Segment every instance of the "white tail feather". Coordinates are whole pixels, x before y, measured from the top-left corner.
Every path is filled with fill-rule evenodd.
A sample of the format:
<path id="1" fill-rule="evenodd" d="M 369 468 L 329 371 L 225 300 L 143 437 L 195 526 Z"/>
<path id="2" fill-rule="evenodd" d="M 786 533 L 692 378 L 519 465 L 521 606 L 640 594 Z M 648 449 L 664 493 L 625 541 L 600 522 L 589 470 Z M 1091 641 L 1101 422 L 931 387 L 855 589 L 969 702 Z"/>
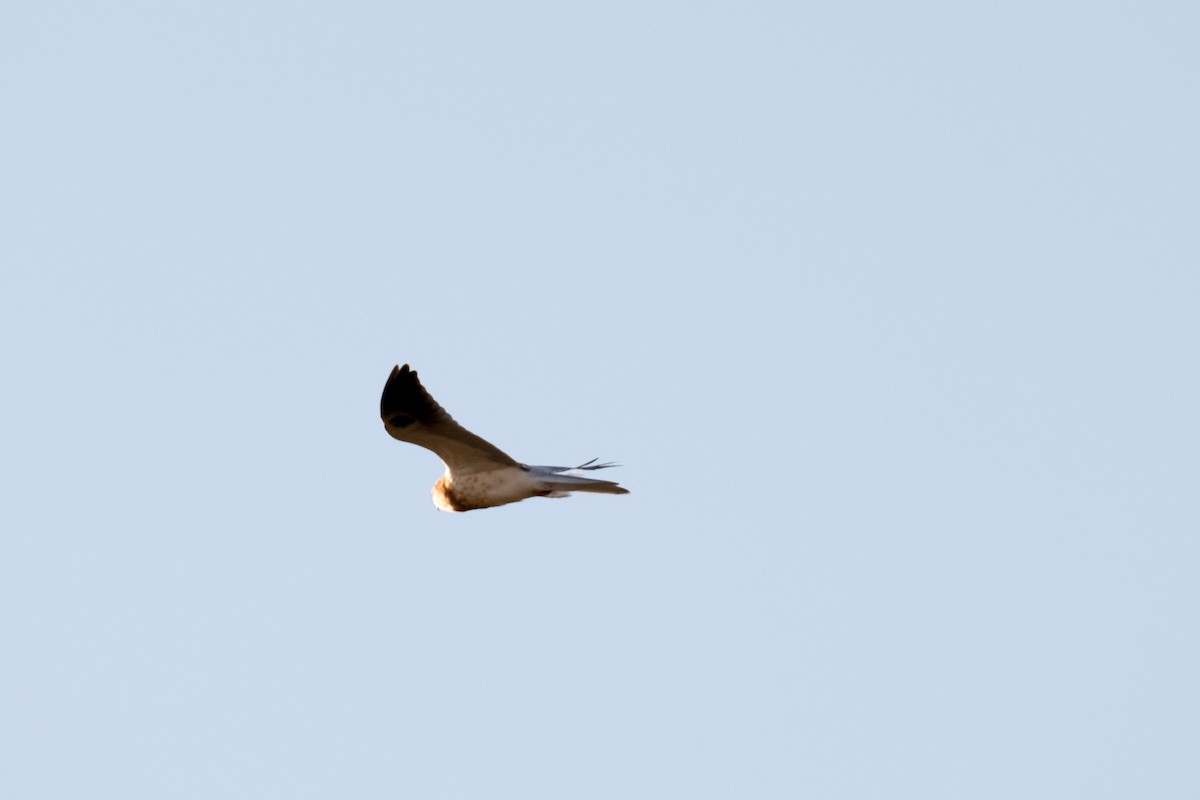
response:
<path id="1" fill-rule="evenodd" d="M 533 466 L 527 467 L 544 490 L 550 492 L 547 497 L 558 497 L 574 491 L 615 494 L 625 494 L 629 491 L 621 487 L 615 482 L 566 474 L 569 470 L 582 469 L 590 470 L 611 466 L 606 464 L 591 466 L 592 461 L 578 467 L 557 467 Z"/>

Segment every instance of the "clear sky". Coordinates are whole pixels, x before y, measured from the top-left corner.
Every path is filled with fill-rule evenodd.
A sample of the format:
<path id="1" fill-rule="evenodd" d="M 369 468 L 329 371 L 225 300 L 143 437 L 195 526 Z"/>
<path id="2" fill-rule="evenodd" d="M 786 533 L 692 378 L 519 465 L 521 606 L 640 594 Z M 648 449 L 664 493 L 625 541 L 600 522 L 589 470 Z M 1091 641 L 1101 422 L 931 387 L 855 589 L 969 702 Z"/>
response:
<path id="1" fill-rule="evenodd" d="M 9 2 L 0 13 L 0 357 L 0 545 L 0 795 L 9 798 L 556 798 L 1176 798 L 1200 796 L 1200 498 L 1200 10 L 1185 2 L 847 3 L 89 3 Z M 630 496 L 577 496 L 454 515 L 437 512 L 428 494 L 442 467 L 431 453 L 389 439 L 378 419 L 378 395 L 392 366 L 407 361 L 457 420 L 530 464 L 615 460 Z"/>

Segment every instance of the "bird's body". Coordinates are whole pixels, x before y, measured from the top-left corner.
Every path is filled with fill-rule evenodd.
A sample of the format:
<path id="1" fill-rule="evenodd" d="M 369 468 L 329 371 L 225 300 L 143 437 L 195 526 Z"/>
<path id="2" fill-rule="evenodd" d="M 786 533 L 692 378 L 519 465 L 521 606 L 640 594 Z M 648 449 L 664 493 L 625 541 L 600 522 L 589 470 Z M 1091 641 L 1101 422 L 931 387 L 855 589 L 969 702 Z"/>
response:
<path id="1" fill-rule="evenodd" d="M 572 471 L 602 469 L 613 465 L 588 462 L 577 467 L 530 466 L 519 463 L 493 445 L 465 429 L 437 404 L 420 383 L 415 372 L 406 365 L 394 368 L 385 386 L 381 399 L 381 416 L 388 433 L 396 439 L 425 447 L 439 456 L 446 465 L 445 473 L 434 485 L 432 493 L 434 503 L 440 510 L 457 512 L 502 505 L 533 497 L 563 497 L 573 491 L 625 494 L 629 491 L 612 482 L 567 474 Z"/>

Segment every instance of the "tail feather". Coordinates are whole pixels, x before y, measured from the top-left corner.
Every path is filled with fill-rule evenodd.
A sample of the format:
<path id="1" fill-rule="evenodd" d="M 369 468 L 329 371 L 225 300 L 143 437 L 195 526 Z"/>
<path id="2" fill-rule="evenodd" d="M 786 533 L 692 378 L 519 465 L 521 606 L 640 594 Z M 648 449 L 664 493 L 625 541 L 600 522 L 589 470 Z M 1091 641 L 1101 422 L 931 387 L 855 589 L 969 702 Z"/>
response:
<path id="1" fill-rule="evenodd" d="M 591 466 L 592 462 L 587 462 L 579 467 L 561 467 L 531 466 L 527 468 L 539 479 L 541 486 L 553 496 L 562 496 L 558 494 L 575 491 L 615 494 L 626 494 L 630 491 L 620 486 L 615 482 L 565 474 L 567 471 L 579 469 L 596 469 L 612 466 L 610 463 Z"/>
<path id="2" fill-rule="evenodd" d="M 543 479 L 540 484 L 547 490 L 553 492 L 567 492 L 576 491 L 615 494 L 626 494 L 630 492 L 614 482 L 561 475 Z"/>

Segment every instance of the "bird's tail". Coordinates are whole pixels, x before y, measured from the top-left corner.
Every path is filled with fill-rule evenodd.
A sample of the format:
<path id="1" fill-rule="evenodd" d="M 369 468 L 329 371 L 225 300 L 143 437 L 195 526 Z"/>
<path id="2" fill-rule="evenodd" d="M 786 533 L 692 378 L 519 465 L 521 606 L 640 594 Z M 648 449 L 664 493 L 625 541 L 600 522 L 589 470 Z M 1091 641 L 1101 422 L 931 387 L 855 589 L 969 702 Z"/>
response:
<path id="1" fill-rule="evenodd" d="M 610 463 L 594 464 L 594 459 L 580 466 L 570 467 L 530 466 L 530 471 L 534 473 L 550 497 L 561 497 L 572 491 L 615 494 L 626 494 L 630 491 L 620 486 L 616 482 L 565 474 L 573 470 L 593 470 L 616 466 Z"/>

